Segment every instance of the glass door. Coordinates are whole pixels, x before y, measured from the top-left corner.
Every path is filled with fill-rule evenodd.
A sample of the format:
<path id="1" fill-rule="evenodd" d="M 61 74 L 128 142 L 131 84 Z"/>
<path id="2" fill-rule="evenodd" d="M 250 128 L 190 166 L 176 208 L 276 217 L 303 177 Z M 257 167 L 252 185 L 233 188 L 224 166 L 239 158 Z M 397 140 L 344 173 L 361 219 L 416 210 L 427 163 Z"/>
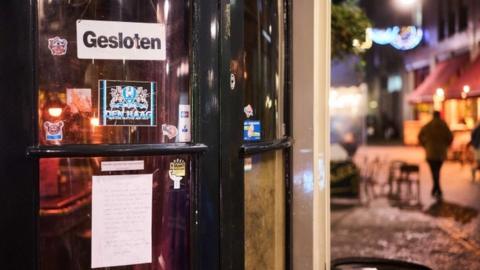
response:
<path id="1" fill-rule="evenodd" d="M 38 269 L 160 269 L 170 270 L 191 269 L 193 195 L 196 153 L 205 150 L 205 146 L 192 144 L 190 66 L 191 38 L 190 1 L 148 0 L 85 0 L 63 1 L 37 0 L 38 21 L 37 76 L 38 88 L 37 145 L 30 150 L 39 157 Z"/>
<path id="2" fill-rule="evenodd" d="M 291 142 L 288 136 L 288 109 L 286 83 L 285 53 L 286 49 L 286 21 L 287 15 L 283 1 L 275 0 L 252 1 L 248 0 L 245 3 L 245 67 L 244 76 L 245 82 L 244 111 L 244 143 L 243 147 L 245 151 L 244 168 L 244 192 L 245 208 L 244 213 L 245 235 L 245 269 L 272 269 L 279 270 L 288 269 L 288 222 L 289 218 L 288 209 L 288 168 L 289 150 Z"/>

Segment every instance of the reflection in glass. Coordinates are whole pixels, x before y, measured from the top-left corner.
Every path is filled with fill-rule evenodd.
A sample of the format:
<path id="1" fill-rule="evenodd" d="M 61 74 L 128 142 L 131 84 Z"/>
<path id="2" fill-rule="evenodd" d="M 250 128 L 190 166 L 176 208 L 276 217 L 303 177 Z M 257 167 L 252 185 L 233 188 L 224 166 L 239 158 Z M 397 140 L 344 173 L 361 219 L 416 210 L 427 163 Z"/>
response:
<path id="1" fill-rule="evenodd" d="M 265 153 L 245 158 L 245 250 L 245 269 L 249 270 L 258 269 L 264 269 L 281 270 L 285 269 L 285 218 L 286 220 L 285 207 L 286 203 L 285 198 L 285 178 L 284 159 L 282 150 Z"/>
<path id="2" fill-rule="evenodd" d="M 246 118 L 250 120 L 260 120 L 262 128 L 261 140 L 271 140 L 280 138 L 285 135 L 283 130 L 284 116 L 284 67 L 285 44 L 284 31 L 283 1 L 277 0 L 247 0 L 245 3 L 245 69 L 244 73 L 245 85 L 245 100 L 244 102 Z"/>
<path id="3" fill-rule="evenodd" d="M 84 0 L 62 1 L 38 0 L 38 70 L 39 140 L 40 144 L 89 144 L 112 143 L 165 143 L 179 141 L 173 128 L 179 129 L 179 104 L 190 105 L 189 94 L 189 1 L 147 0 Z M 167 58 L 163 61 L 116 60 L 77 59 L 76 21 L 80 19 L 131 22 L 160 23 L 166 25 L 166 42 Z M 110 80 L 156 82 L 155 110 L 157 115 L 155 127 L 125 126 L 99 126 L 99 80 Z M 48 129 L 62 131 L 62 135 L 48 137 Z M 162 124 L 168 125 L 166 132 L 162 132 Z"/>
<path id="4" fill-rule="evenodd" d="M 92 175 L 139 174 L 153 174 L 152 223 L 152 264 L 145 264 L 107 268 L 112 270 L 117 269 L 134 270 L 185 270 L 190 269 L 190 187 L 191 183 L 190 168 L 190 158 L 186 156 L 161 156 L 163 157 L 109 158 L 52 158 L 40 160 L 40 184 L 39 235 L 39 269 L 52 270 L 79 270 L 90 269 L 91 263 L 91 247 Z M 101 172 L 101 161 L 118 161 L 120 160 L 135 160 L 144 161 L 144 170 L 116 172 Z M 185 160 L 185 175 L 181 181 L 179 188 L 174 188 L 174 183 L 169 176 L 170 164 L 177 159 Z"/>

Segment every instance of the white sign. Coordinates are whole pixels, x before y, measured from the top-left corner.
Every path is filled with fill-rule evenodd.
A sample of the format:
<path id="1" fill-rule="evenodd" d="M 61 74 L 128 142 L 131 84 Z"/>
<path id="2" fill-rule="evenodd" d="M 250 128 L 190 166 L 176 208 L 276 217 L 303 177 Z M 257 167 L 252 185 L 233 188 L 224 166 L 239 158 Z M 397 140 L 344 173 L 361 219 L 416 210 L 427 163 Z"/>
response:
<path id="1" fill-rule="evenodd" d="M 101 162 L 101 172 L 118 171 L 141 170 L 144 170 L 144 161 L 142 160 L 135 160 L 131 161 L 105 161 Z"/>
<path id="2" fill-rule="evenodd" d="M 92 241 L 91 268 L 110 267 L 148 263 L 152 263 L 152 199 L 153 175 L 150 174 L 146 175 L 123 175 L 93 176 L 92 183 Z"/>
<path id="3" fill-rule="evenodd" d="M 91 20 L 77 20 L 77 57 L 80 59 L 100 59 L 123 60 L 166 60 L 166 33 L 164 24 L 154 23 L 144 23 Z"/>

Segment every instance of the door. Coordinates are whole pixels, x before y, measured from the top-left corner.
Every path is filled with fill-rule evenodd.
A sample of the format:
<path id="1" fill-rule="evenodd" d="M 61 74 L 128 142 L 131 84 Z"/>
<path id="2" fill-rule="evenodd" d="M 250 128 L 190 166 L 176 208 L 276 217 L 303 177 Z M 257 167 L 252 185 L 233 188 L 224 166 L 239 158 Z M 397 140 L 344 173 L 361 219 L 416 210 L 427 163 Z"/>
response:
<path id="1" fill-rule="evenodd" d="M 29 53 L 9 56 L 6 51 L 1 54 L 7 59 L 21 62 L 22 72 L 12 73 L 12 81 L 25 81 L 25 86 L 18 96 L 6 94 L 12 100 L 22 103 L 28 109 L 10 118 L 25 122 L 13 122 L 12 129 L 21 131 L 22 143 L 14 146 L 23 154 L 26 148 L 29 159 L 22 158 L 14 167 L 19 181 L 9 183 L 12 192 L 6 196 L 8 202 L 19 202 L 18 212 L 6 215 L 28 229 L 16 242 L 28 247 L 11 256 L 15 266 L 26 265 L 26 269 L 254 269 L 260 267 L 286 269 L 289 264 L 289 151 L 291 144 L 289 128 L 289 71 L 286 67 L 288 45 L 287 10 L 283 1 L 190 1 L 150 0 L 104 1 L 85 0 L 63 1 L 37 0 L 22 2 L 13 17 L 27 19 L 16 24 L 20 30 L 28 29 L 24 43 L 18 45 Z"/>
<path id="2" fill-rule="evenodd" d="M 290 149 L 292 142 L 290 135 L 290 102 L 288 56 L 289 45 L 288 2 L 271 0 L 267 1 L 245 0 L 224 7 L 231 13 L 231 20 L 226 24 L 232 26 L 221 30 L 230 35 L 229 41 L 224 43 L 222 56 L 230 54 L 231 59 L 225 72 L 230 75 L 226 84 L 220 89 L 222 99 L 228 106 L 222 107 L 221 111 L 223 127 L 221 136 L 226 145 L 222 150 L 222 194 L 226 199 L 222 202 L 225 237 L 222 242 L 224 247 L 228 247 L 222 258 L 222 269 L 290 269 L 289 251 L 290 247 Z M 243 131 L 240 138 L 237 131 L 240 127 Z M 242 153 L 238 157 L 239 147 Z M 244 33 L 241 36 L 233 33 Z"/>
<path id="3" fill-rule="evenodd" d="M 289 216 L 288 212 L 289 191 L 288 164 L 291 142 L 288 131 L 288 92 L 286 82 L 287 71 L 286 66 L 286 56 L 285 52 L 288 48 L 286 41 L 286 19 L 288 14 L 284 5 L 284 1 L 245 1 L 245 39 L 244 43 L 245 67 L 244 76 L 245 80 L 244 113 L 244 135 L 243 139 L 244 159 L 244 193 L 245 204 L 244 208 L 245 240 L 245 269 L 270 269 L 281 270 L 288 269 L 289 231 Z"/>
<path id="4" fill-rule="evenodd" d="M 30 149 L 30 154 L 38 157 L 38 269 L 191 269 L 193 244 L 192 234 L 195 176 L 197 153 L 207 146 L 192 143 L 192 105 L 190 76 L 191 56 L 191 9 L 189 1 L 55 1 L 37 0 L 37 101 L 36 146 Z"/>

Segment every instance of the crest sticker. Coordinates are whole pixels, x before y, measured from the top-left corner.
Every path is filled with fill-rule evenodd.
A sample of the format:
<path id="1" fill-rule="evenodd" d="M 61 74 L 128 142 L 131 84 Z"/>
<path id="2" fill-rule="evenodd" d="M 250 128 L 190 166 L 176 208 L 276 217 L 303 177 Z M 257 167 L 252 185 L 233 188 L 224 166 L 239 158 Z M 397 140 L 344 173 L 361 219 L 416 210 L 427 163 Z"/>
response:
<path id="1" fill-rule="evenodd" d="M 100 126 L 156 126 L 156 82 L 115 81 L 111 80 L 99 80 L 99 86 L 100 92 L 99 103 Z"/>
<path id="2" fill-rule="evenodd" d="M 57 36 L 56 37 L 48 39 L 48 47 L 50 51 L 53 56 L 61 56 L 66 54 L 67 52 L 68 41 L 65 39 L 64 39 Z"/>
<path id="3" fill-rule="evenodd" d="M 46 134 L 46 140 L 49 141 L 58 141 L 63 139 L 63 131 L 64 123 L 63 121 L 53 122 L 46 121 L 45 123 L 44 121 L 44 126 Z"/>
<path id="4" fill-rule="evenodd" d="M 180 189 L 180 182 L 186 174 L 186 162 L 182 159 L 176 159 L 170 163 L 169 174 L 170 179 L 174 182 L 174 189 Z"/>

